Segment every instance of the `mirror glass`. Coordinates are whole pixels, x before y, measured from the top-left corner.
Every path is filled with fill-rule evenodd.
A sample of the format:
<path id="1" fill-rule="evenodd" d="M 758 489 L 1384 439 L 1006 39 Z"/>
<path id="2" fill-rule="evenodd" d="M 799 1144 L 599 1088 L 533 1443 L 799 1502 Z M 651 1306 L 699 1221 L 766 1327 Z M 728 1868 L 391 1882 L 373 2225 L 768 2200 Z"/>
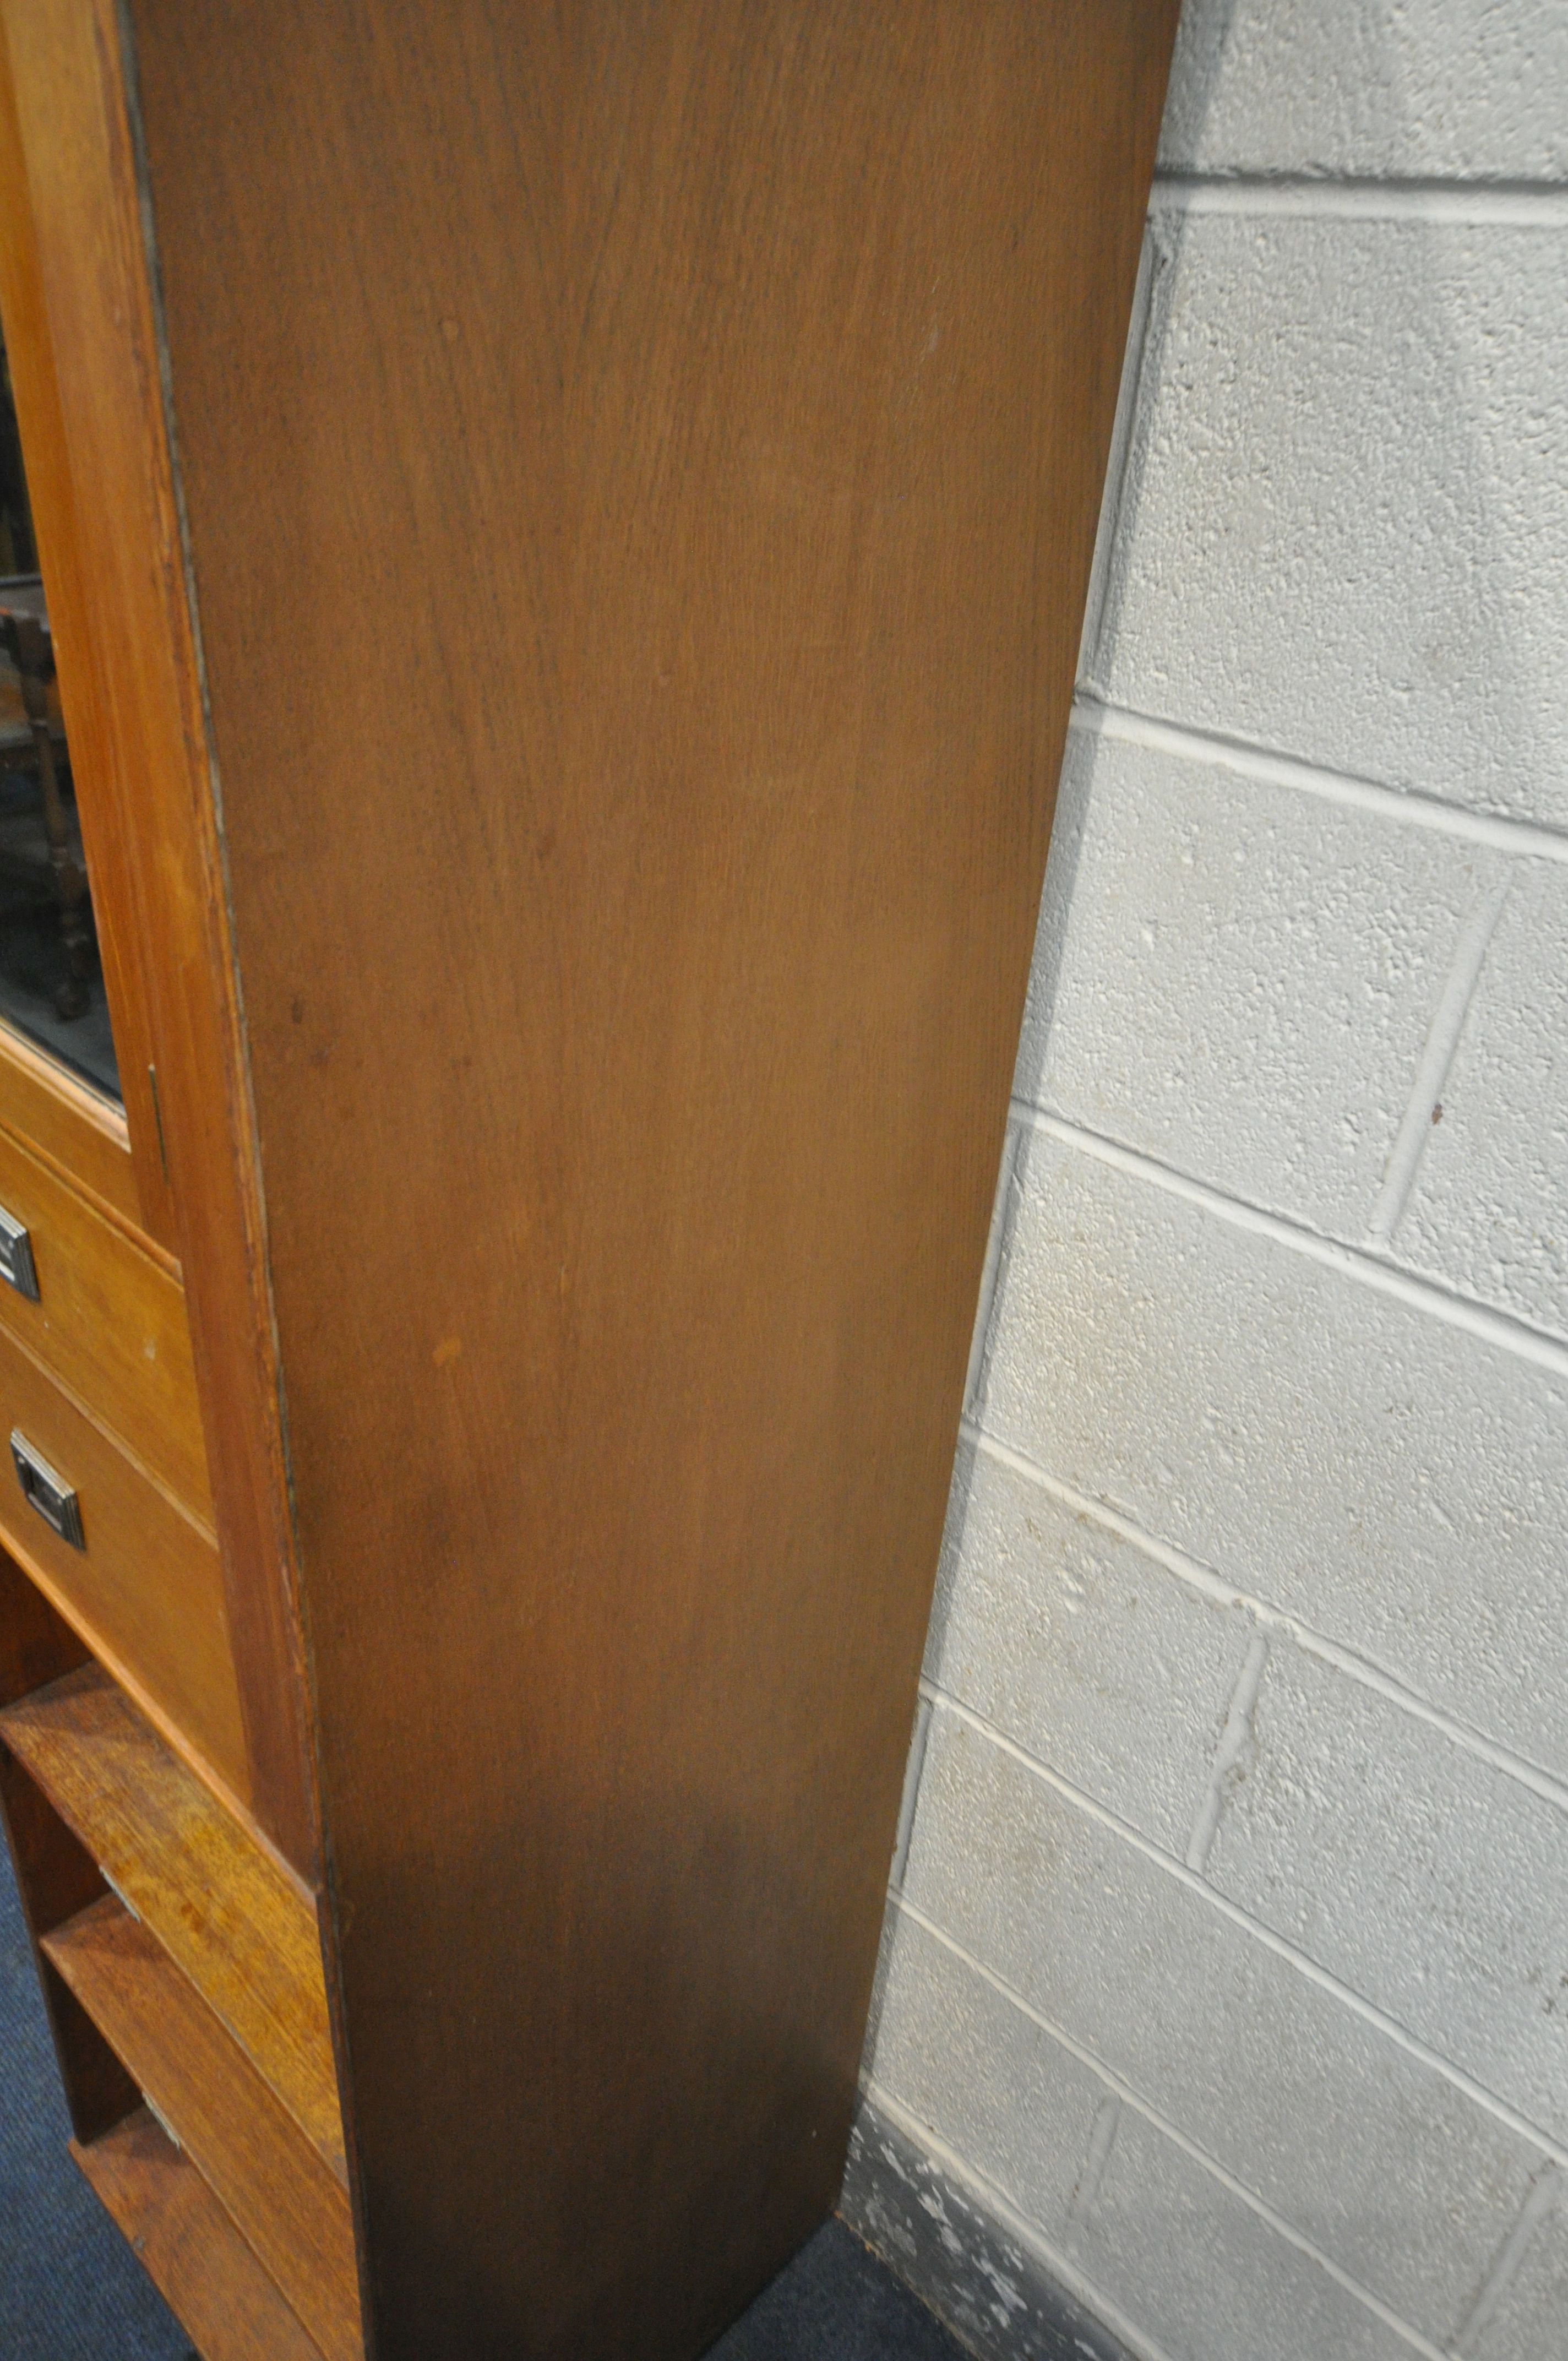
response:
<path id="1" fill-rule="evenodd" d="M 54 664 L 53 640 L 38 559 L 8 368 L 0 344 L 0 1023 L 7 1024 L 102 1092 L 118 1100 L 119 1085 Z"/>

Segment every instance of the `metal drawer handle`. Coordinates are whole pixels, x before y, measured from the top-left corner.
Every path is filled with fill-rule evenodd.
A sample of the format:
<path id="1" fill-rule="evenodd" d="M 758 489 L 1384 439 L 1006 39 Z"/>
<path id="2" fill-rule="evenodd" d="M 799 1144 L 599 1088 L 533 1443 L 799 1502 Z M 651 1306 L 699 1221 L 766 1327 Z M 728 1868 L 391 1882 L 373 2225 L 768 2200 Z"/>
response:
<path id="1" fill-rule="evenodd" d="M 16 1428 L 11 1431 L 10 1445 L 23 1494 L 33 1508 L 60 1538 L 80 1551 L 86 1549 L 78 1496 L 74 1488 L 66 1483 Z"/>
<path id="2" fill-rule="evenodd" d="M 23 1296 L 34 1301 L 39 1301 L 39 1291 L 28 1230 L 0 1206 L 0 1276 Z"/>

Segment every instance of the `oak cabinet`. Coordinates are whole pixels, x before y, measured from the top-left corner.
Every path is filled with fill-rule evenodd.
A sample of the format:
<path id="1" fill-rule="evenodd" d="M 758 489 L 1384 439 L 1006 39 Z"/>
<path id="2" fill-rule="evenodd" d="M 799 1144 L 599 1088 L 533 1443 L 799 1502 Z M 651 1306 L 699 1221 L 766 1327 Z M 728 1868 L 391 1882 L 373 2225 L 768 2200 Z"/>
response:
<path id="1" fill-rule="evenodd" d="M 0 1779 L 84 2169 L 206 2355 L 689 2361 L 832 2207 L 842 2165 L 1174 19 L 1176 0 L 0 0 L 0 303 L 27 494 L 0 483 L 0 617 L 16 617 L 0 760 L 0 1374 L 16 1481 L 0 1488 Z"/>

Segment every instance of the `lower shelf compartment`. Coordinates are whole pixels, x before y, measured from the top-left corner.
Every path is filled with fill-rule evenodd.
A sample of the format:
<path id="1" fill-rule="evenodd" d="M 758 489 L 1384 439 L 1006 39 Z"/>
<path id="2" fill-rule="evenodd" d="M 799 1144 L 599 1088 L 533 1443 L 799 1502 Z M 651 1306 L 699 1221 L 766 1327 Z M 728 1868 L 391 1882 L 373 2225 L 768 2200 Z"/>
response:
<path id="1" fill-rule="evenodd" d="M 179 1759 L 107 1675 L 93 1664 L 31 1692 L 0 1714 L 0 1742 L 16 1757 L 110 1883 L 222 2020 L 346 2187 L 342 2126 L 315 1916 L 311 1900 Z"/>
<path id="2" fill-rule="evenodd" d="M 174 2144 L 144 2107 L 94 2142 L 71 2144 L 72 2157 L 206 2361 L 323 2361 L 323 2356 L 189 2158 Z"/>
<path id="3" fill-rule="evenodd" d="M 245 2244 L 328 2361 L 362 2361 L 356 2254 L 347 2193 L 239 2047 L 148 1929 L 109 1894 L 43 1938 L 43 1951 L 181 2147 Z"/>

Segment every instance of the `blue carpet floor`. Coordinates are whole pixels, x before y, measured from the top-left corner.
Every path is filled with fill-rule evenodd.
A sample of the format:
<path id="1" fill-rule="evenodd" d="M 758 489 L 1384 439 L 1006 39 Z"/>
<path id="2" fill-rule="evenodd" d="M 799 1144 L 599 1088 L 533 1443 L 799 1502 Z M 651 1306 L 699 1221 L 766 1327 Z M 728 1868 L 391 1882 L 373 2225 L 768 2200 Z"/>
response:
<path id="1" fill-rule="evenodd" d="M 185 2361 L 190 2345 L 66 2153 L 69 2128 L 7 1856 L 0 1838 L 0 2356 L 6 2361 Z M 836 2221 L 827 2224 L 713 2350 L 708 2361 L 963 2361 L 960 2349 L 929 2312 Z"/>
<path id="2" fill-rule="evenodd" d="M 66 2152 L 70 2128 L 4 1839 L 0 1836 L 0 2353 L 6 2361 L 184 2361 L 191 2345 Z"/>

